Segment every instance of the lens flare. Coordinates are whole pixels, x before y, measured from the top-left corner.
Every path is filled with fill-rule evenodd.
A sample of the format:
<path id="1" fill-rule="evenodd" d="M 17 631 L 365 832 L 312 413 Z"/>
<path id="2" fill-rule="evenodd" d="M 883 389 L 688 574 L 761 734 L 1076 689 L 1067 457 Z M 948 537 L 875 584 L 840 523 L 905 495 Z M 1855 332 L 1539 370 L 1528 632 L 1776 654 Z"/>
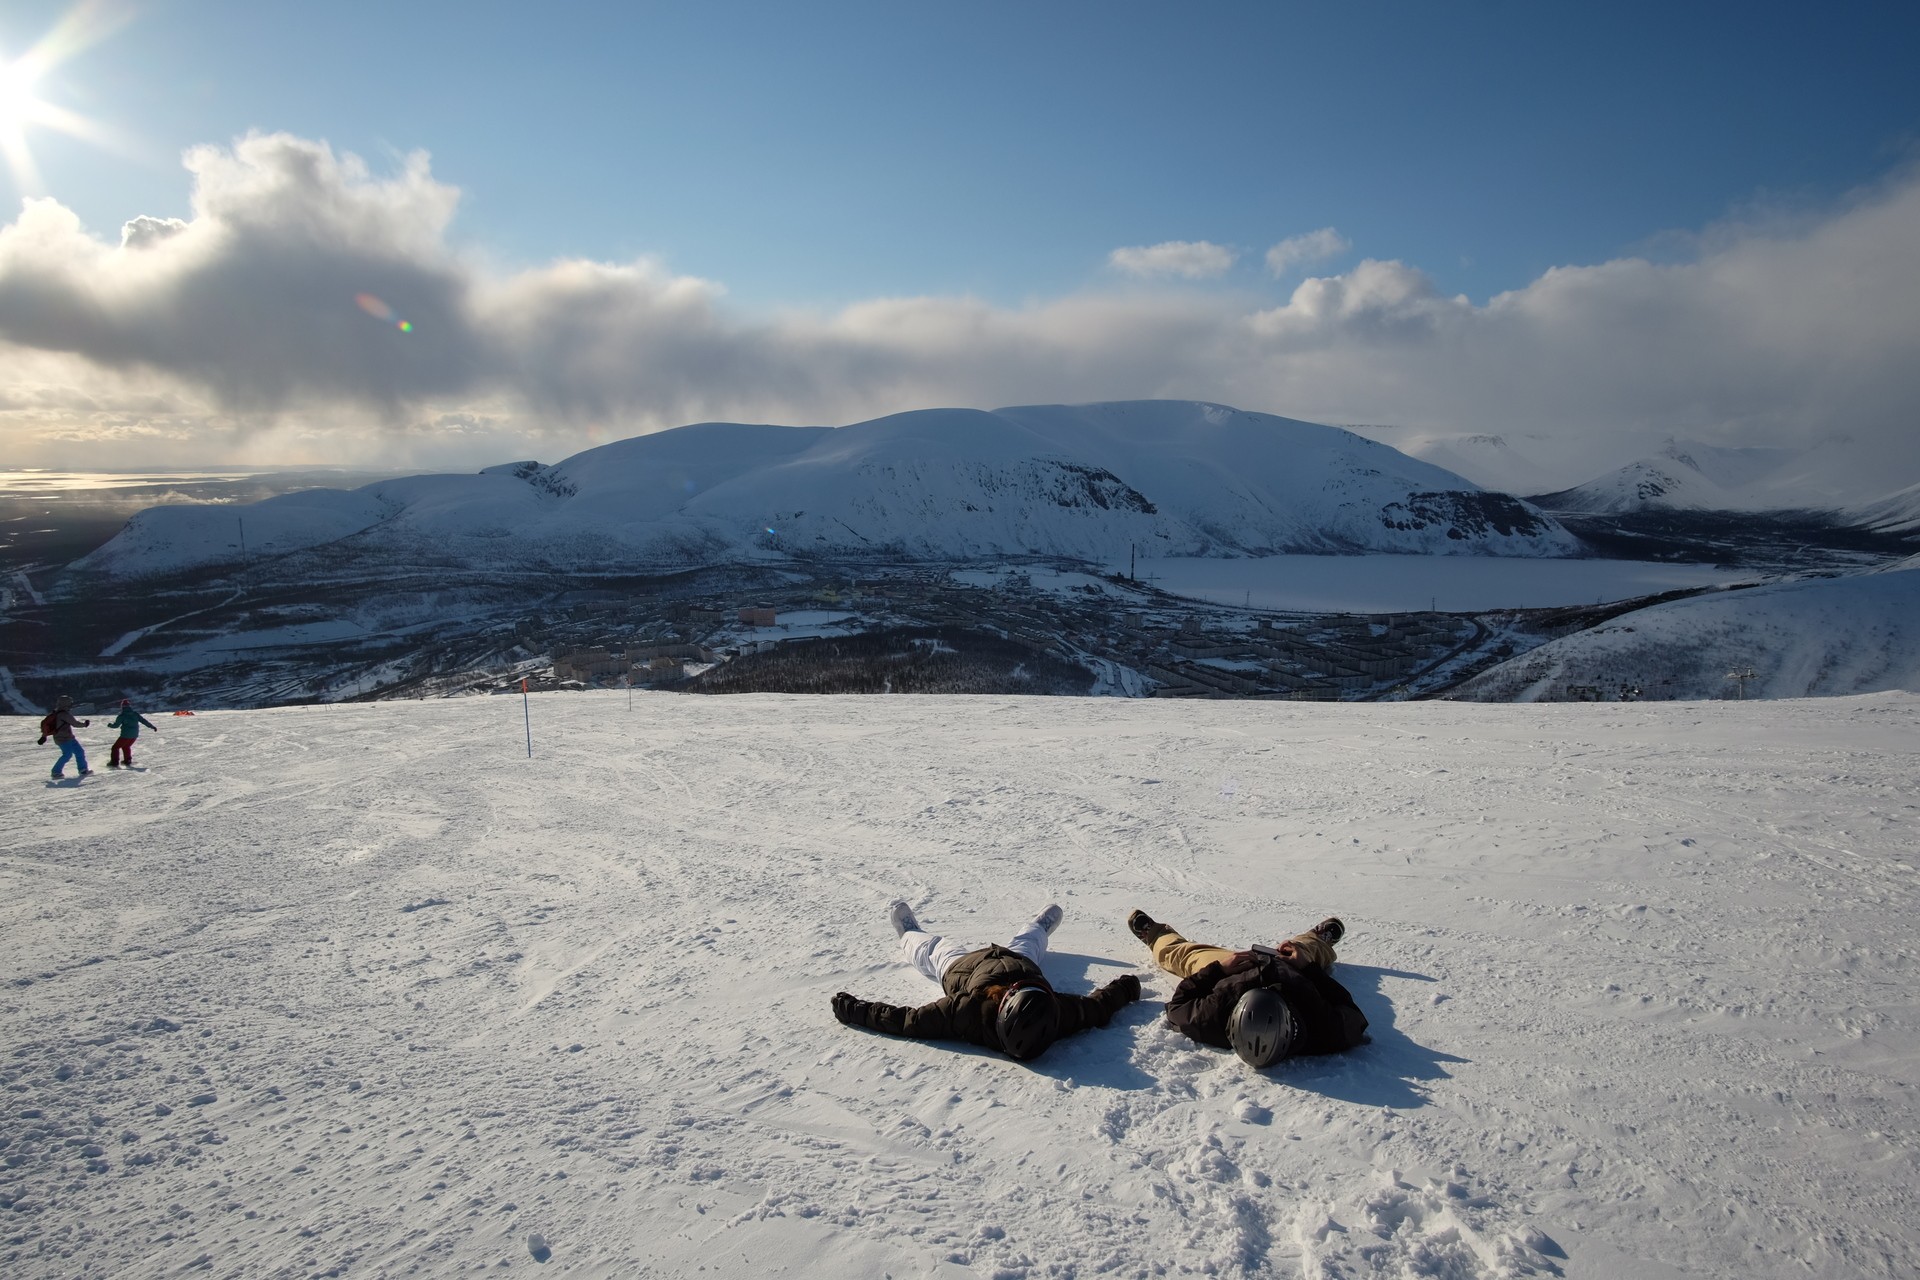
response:
<path id="1" fill-rule="evenodd" d="M 392 324 L 402 333 L 410 333 L 414 331 L 414 325 L 410 321 L 400 318 L 389 305 L 375 295 L 363 292 L 355 295 L 355 303 L 367 314 L 383 322 Z"/>

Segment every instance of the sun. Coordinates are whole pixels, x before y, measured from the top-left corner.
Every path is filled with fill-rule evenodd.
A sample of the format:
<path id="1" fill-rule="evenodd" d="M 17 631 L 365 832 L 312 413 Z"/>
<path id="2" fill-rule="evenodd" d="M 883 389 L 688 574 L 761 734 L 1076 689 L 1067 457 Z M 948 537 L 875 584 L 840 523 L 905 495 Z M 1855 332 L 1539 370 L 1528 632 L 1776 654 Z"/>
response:
<path id="1" fill-rule="evenodd" d="M 67 12 L 52 29 L 25 54 L 11 59 L 0 53 L 0 154 L 12 174 L 14 185 L 24 194 L 38 193 L 41 183 L 29 144 L 29 132 L 35 129 L 50 129 L 99 143 L 106 140 L 101 128 L 84 117 L 45 98 L 40 91 L 41 81 L 59 64 L 112 32 L 131 15 L 127 8 L 100 0 L 83 0 Z"/>

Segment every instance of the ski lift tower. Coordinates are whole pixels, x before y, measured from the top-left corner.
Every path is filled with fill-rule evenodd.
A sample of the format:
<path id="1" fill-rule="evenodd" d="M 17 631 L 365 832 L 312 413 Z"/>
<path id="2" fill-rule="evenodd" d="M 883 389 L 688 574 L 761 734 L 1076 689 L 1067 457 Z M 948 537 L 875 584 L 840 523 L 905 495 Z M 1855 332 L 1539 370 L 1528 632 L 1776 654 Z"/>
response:
<path id="1" fill-rule="evenodd" d="M 1756 678 L 1756 674 L 1750 666 L 1732 670 L 1727 673 L 1727 678 L 1736 681 L 1737 695 L 1737 700 L 1744 700 L 1744 689 L 1747 681 Z"/>

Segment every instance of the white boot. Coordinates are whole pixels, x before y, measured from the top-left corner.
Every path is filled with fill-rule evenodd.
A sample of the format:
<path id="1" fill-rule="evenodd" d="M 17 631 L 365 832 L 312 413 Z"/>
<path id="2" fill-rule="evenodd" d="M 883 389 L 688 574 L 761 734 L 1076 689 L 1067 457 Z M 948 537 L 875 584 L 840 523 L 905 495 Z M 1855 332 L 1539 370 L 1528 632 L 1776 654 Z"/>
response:
<path id="1" fill-rule="evenodd" d="M 917 932 L 921 931 L 921 927 L 909 905 L 903 900 L 896 900 L 890 906 L 890 921 L 898 937 L 910 931 Z"/>
<path id="2" fill-rule="evenodd" d="M 1035 918 L 1034 922 L 1042 927 L 1050 937 L 1063 918 L 1063 909 L 1057 904 L 1049 904 Z"/>

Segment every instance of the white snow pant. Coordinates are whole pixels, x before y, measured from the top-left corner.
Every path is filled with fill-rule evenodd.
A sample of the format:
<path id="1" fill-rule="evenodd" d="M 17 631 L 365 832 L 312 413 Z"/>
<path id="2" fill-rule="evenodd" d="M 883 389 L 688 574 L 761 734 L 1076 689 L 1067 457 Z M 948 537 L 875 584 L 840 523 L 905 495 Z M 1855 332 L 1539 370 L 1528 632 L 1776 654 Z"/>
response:
<path id="1" fill-rule="evenodd" d="M 979 948 L 960 943 L 948 938 L 922 931 L 910 930 L 901 935 L 901 952 L 903 961 L 937 983 L 941 982 L 947 969 L 960 958 Z M 1007 948 L 1039 965 L 1047 949 L 1049 935 L 1041 924 L 1035 921 L 1029 923 L 1007 944 Z"/>

